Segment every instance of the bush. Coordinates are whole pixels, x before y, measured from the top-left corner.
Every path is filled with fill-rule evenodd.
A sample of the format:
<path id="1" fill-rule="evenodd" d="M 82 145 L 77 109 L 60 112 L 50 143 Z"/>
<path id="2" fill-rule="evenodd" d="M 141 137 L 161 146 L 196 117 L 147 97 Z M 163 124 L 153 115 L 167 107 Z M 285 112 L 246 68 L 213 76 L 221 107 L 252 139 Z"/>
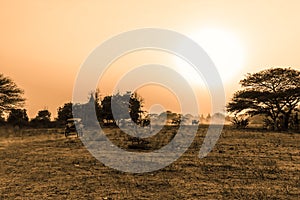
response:
<path id="1" fill-rule="evenodd" d="M 232 122 L 235 127 L 236 128 L 241 129 L 245 129 L 249 124 L 249 119 L 247 118 L 240 118 L 236 116 L 232 119 Z"/>

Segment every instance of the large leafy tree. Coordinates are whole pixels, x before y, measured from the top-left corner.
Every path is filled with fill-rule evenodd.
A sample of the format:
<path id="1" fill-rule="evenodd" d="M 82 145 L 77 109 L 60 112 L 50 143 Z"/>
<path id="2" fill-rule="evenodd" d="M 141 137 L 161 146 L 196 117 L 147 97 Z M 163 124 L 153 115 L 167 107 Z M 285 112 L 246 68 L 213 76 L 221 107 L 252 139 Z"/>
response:
<path id="1" fill-rule="evenodd" d="M 103 119 L 110 121 L 117 122 L 122 119 L 125 119 L 129 117 L 136 123 L 139 123 L 139 121 L 141 117 L 141 113 L 143 113 L 142 109 L 143 105 L 143 100 L 138 94 L 134 93 L 126 92 L 128 93 L 122 94 L 119 93 L 112 96 L 105 96 L 101 102 L 100 111 L 100 121 L 103 121 Z M 111 105 L 115 106 L 114 107 L 114 113 L 112 113 Z"/>
<path id="2" fill-rule="evenodd" d="M 6 77 L 2 74 L 0 74 L 0 115 L 1 117 L 3 113 L 7 113 L 12 109 L 16 109 L 22 107 L 24 104 L 25 99 L 22 97 L 23 93 L 24 93 L 22 89 L 21 89 L 8 77 Z"/>
<path id="3" fill-rule="evenodd" d="M 263 114 L 272 121 L 273 128 L 277 128 L 288 129 L 290 117 L 294 109 L 299 105 L 300 99 L 300 71 L 289 68 L 271 68 L 252 74 L 248 73 L 244 79 L 240 81 L 241 86 L 243 89 L 236 92 L 231 101 L 227 106 L 227 111 L 237 114 L 240 113 L 246 113 L 252 116 L 259 114 Z"/>

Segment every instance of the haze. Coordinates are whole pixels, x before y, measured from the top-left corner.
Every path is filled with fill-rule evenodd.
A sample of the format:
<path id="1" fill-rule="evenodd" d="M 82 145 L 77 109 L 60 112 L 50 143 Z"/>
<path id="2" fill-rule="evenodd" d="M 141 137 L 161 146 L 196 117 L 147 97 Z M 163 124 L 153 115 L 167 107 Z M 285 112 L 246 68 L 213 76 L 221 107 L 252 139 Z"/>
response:
<path id="1" fill-rule="evenodd" d="M 140 28 L 151 27 L 169 29 L 187 35 L 204 46 L 203 37 L 208 44 L 208 53 L 218 52 L 216 56 L 210 55 L 217 65 L 223 78 L 227 101 L 239 87 L 238 82 L 246 73 L 277 66 L 289 66 L 300 70 L 300 50 L 299 1 L 190 1 L 186 2 L 182 1 L 90 1 L 42 1 L 36 0 L 20 1 L 22 0 L 0 1 L 0 63 L 1 73 L 12 78 L 25 91 L 26 103 L 26 108 L 30 117 L 34 117 L 38 111 L 45 108 L 49 109 L 53 117 L 57 116 L 57 108 L 67 102 L 71 101 L 73 86 L 77 73 L 81 65 L 91 52 L 100 44 L 114 35 L 127 31 Z M 159 53 L 145 52 L 122 58 L 114 64 L 111 73 L 100 87 L 104 95 L 109 94 L 112 82 L 116 81 L 121 75 L 120 73 L 134 66 L 152 61 L 156 63 L 166 63 L 180 69 L 181 61 L 175 62 L 176 58 Z M 209 113 L 211 106 L 207 91 L 202 88 L 198 88 L 200 92 L 196 95 L 200 102 L 201 113 Z M 178 110 L 178 104 L 172 95 L 167 92 L 162 96 L 161 100 L 170 98 L 169 102 L 165 102 L 167 109 Z M 145 95 L 146 107 L 155 102 L 150 96 L 156 96 L 157 90 L 140 91 Z M 232 57 L 222 56 L 228 49 L 225 41 L 230 39 L 230 43 L 238 47 L 234 50 L 230 50 Z M 209 39 L 200 34 L 206 30 L 215 30 Z M 215 45 L 209 46 L 216 40 L 221 46 Z"/>

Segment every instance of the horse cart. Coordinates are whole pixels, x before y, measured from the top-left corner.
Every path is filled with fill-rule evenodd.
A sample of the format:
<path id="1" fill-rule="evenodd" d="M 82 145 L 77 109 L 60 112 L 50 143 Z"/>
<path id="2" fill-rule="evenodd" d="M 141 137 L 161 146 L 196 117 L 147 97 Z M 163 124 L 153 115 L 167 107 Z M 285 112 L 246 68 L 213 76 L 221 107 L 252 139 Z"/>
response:
<path id="1" fill-rule="evenodd" d="M 81 119 L 79 118 L 71 118 L 67 120 L 65 127 L 64 134 L 65 132 L 65 137 L 69 137 L 67 136 L 76 134 L 77 137 L 81 137 L 83 134 L 83 130 L 82 132 L 83 126 L 82 122 L 81 124 Z"/>

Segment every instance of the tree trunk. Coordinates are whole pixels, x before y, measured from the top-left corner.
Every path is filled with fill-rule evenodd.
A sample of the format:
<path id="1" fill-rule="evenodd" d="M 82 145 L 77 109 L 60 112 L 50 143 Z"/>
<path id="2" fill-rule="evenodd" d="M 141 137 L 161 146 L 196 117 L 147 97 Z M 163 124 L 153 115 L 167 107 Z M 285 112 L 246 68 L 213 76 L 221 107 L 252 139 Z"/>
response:
<path id="1" fill-rule="evenodd" d="M 289 121 L 291 113 L 292 112 L 288 112 L 286 113 L 285 113 L 284 117 L 283 130 L 288 130 L 289 126 Z"/>
<path id="2" fill-rule="evenodd" d="M 294 122 L 297 132 L 299 129 L 299 123 L 298 112 L 297 111 L 294 118 Z"/>
<path id="3" fill-rule="evenodd" d="M 278 130 L 278 122 L 277 117 L 271 117 L 273 121 L 272 131 L 273 130 L 274 131 Z"/>

